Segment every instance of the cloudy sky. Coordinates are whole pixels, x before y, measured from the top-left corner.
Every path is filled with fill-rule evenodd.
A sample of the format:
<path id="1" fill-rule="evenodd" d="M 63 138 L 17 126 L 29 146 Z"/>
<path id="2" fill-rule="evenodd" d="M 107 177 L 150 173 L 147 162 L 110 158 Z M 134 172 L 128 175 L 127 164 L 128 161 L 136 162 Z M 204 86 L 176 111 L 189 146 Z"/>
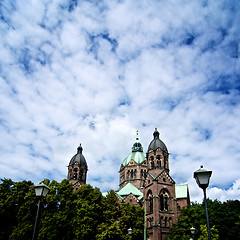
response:
<path id="1" fill-rule="evenodd" d="M 138 129 L 140 140 L 146 152 L 155 128 L 159 129 L 161 139 L 165 142 L 170 153 L 170 173 L 177 184 L 188 182 L 192 201 L 202 201 L 203 194 L 193 178 L 193 172 L 202 165 L 213 172 L 207 195 L 212 199 L 224 200 L 240 198 L 240 35 L 240 2 L 236 0 L 195 1 L 187 0 L 175 1 L 145 0 L 141 1 L 125 0 L 86 1 L 82 0 L 17 0 L 13 1 L 1 0 L 0 6 L 0 178 L 10 178 L 16 181 L 30 180 L 36 183 L 46 178 L 62 181 L 67 175 L 67 165 L 81 143 L 89 169 L 87 182 L 103 191 L 119 188 L 119 169 L 122 161 L 130 152 Z"/>

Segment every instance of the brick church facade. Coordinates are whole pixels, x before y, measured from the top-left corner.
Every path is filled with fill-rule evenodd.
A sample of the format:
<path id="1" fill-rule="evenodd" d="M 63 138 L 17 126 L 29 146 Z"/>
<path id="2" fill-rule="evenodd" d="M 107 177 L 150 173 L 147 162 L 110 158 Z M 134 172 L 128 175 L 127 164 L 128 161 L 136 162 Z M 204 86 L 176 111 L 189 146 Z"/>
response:
<path id="1" fill-rule="evenodd" d="M 166 239 L 166 237 L 172 224 L 177 221 L 181 208 L 185 207 L 190 204 L 189 194 L 187 185 L 175 185 L 175 181 L 170 177 L 169 160 L 169 154 L 166 146 L 163 141 L 160 140 L 159 133 L 156 128 L 153 134 L 153 139 L 150 143 L 146 154 L 143 153 L 143 148 L 140 142 L 137 134 L 136 140 L 132 148 L 132 152 L 123 161 L 120 168 L 120 179 L 119 190 L 116 192 L 122 202 L 127 202 L 145 207 L 145 224 L 148 231 L 149 237 L 150 240 L 161 240 Z"/>

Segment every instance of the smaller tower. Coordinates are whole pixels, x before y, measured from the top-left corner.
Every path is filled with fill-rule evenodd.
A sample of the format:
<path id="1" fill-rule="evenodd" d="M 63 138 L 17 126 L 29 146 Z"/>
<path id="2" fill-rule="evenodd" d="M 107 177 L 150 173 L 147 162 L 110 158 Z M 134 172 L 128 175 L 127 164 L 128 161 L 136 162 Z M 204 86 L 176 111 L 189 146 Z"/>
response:
<path id="1" fill-rule="evenodd" d="M 81 145 L 80 143 L 80 145 L 77 149 L 77 153 L 73 156 L 69 163 L 68 168 L 68 176 L 69 182 L 73 184 L 74 191 L 75 191 L 82 186 L 80 185 L 86 184 L 86 180 L 88 168 L 87 165 L 85 158 L 82 153 L 83 149 Z"/>
<path id="2" fill-rule="evenodd" d="M 133 143 L 132 151 L 123 161 L 121 165 L 119 173 L 120 173 L 120 182 L 119 187 L 122 188 L 129 183 L 131 183 L 138 189 L 142 187 L 147 173 L 146 157 L 143 151 L 143 149 L 142 145 L 139 141 L 138 131 L 137 130 L 136 140 L 134 144 Z"/>

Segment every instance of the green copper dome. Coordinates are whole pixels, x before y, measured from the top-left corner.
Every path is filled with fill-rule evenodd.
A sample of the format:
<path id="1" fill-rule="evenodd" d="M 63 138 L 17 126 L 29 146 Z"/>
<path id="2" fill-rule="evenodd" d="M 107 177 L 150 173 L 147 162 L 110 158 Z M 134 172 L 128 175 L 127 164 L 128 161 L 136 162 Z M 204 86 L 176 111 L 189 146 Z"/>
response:
<path id="1" fill-rule="evenodd" d="M 139 142 L 138 131 L 137 132 L 136 142 L 133 144 L 132 151 L 123 161 L 123 163 L 122 163 L 124 167 L 132 160 L 136 162 L 139 165 L 146 160 L 146 157 L 144 153 L 143 152 L 143 148 L 141 143 Z"/>

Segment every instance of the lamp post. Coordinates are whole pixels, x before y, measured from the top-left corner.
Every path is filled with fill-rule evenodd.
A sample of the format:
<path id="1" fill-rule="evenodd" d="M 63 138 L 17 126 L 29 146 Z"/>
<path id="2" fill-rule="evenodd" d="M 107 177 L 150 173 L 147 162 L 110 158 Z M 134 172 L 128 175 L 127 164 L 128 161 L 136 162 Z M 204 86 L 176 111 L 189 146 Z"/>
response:
<path id="1" fill-rule="evenodd" d="M 50 188 L 44 184 L 38 184 L 40 185 L 36 185 L 34 186 L 36 197 L 38 197 L 39 198 L 38 203 L 37 212 L 35 221 L 33 234 L 32 239 L 33 240 L 34 240 L 36 230 L 38 215 L 39 214 L 40 202 L 42 198 L 46 197 L 47 193 L 49 192 Z"/>
<path id="2" fill-rule="evenodd" d="M 132 239 L 132 235 L 133 231 L 131 228 L 131 226 L 128 230 L 128 233 L 130 237 L 130 240 Z"/>
<path id="3" fill-rule="evenodd" d="M 207 225 L 208 231 L 208 239 L 211 240 L 211 235 L 210 230 L 209 219 L 207 203 L 206 194 L 206 188 L 208 187 L 210 178 L 212 173 L 212 171 L 208 171 L 203 168 L 203 166 L 200 166 L 202 167 L 198 170 L 194 172 L 194 178 L 195 178 L 197 183 L 199 187 L 203 189 L 204 194 L 204 198 L 206 210 Z"/>
<path id="4" fill-rule="evenodd" d="M 191 233 L 193 237 L 193 240 L 194 240 L 194 236 L 195 232 L 196 229 L 192 226 L 190 229 Z M 192 238 L 191 237 L 191 239 L 192 239 Z"/>

